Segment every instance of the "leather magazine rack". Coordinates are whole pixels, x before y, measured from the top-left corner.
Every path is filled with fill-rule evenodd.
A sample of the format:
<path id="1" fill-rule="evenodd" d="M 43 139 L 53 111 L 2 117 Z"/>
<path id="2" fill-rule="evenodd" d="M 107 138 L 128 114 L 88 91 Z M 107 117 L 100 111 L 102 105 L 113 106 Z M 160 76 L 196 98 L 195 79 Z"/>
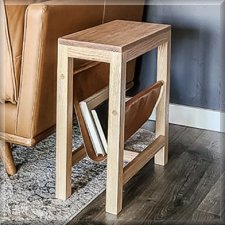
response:
<path id="1" fill-rule="evenodd" d="M 138 131 L 144 123 L 148 120 L 152 113 L 160 98 L 160 94 L 163 90 L 163 81 L 159 81 L 142 91 L 130 99 L 125 103 L 125 122 L 124 141 L 128 140 L 134 133 Z M 77 93 L 74 94 L 75 110 L 83 139 L 83 141 L 87 156 L 92 160 L 98 162 L 102 161 L 106 159 L 107 155 L 105 156 L 101 155 L 97 156 L 93 147 L 92 142 L 87 129 L 79 104 L 80 101 L 79 96 Z M 105 98 L 107 100 L 108 93 Z"/>

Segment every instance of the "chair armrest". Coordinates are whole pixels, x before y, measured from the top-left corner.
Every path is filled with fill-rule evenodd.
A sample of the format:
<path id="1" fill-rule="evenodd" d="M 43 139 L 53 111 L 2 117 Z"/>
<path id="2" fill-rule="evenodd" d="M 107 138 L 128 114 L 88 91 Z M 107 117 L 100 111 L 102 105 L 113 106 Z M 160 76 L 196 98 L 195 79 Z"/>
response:
<path id="1" fill-rule="evenodd" d="M 94 6 L 90 5 L 69 5 L 70 1 L 66 4 L 67 1 L 63 1 L 64 5 L 60 5 L 60 1 L 55 0 L 29 5 L 26 12 L 25 20 L 23 52 L 21 70 L 21 74 L 20 89 L 18 105 L 17 131 L 17 135 L 28 138 L 31 138 L 38 134 L 55 125 L 56 117 L 56 87 L 57 65 L 57 44 L 58 38 L 67 34 L 88 28 L 102 23 L 103 11 L 103 4 Z"/>

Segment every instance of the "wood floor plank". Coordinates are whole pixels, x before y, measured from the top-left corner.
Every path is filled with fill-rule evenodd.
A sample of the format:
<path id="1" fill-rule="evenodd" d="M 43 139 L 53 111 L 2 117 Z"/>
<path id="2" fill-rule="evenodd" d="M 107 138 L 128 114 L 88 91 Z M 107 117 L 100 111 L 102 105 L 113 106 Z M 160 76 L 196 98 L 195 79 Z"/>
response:
<path id="1" fill-rule="evenodd" d="M 178 159 L 174 158 L 171 159 L 171 164 L 166 167 L 163 175 L 154 183 L 149 183 L 149 187 L 144 189 L 143 193 L 140 193 L 138 200 L 132 205 L 131 205 L 127 211 L 125 205 L 124 210 L 119 217 L 131 221 L 136 219 L 155 220 L 185 220 L 189 218 L 194 208 L 197 208 L 198 204 L 205 196 L 211 187 L 210 182 L 205 182 L 205 190 L 201 190 L 201 193 L 196 194 L 194 199 L 193 196 L 194 194 L 199 182 L 199 177 L 203 177 L 205 172 L 208 168 L 211 162 L 203 161 L 199 160 L 194 157 L 189 155 L 188 153 L 183 153 Z"/>
<path id="2" fill-rule="evenodd" d="M 223 146 L 221 146 L 221 140 L 224 138 L 225 134 L 220 133 L 216 132 L 208 131 L 205 130 L 198 138 L 195 143 L 194 149 L 191 145 L 190 149 L 189 147 L 189 151 L 193 151 L 198 153 L 202 155 L 202 157 L 209 158 L 217 160 L 219 159 L 220 161 L 220 163 L 224 163 L 224 161 L 221 161 L 225 159 L 225 154 Z"/>
<path id="3" fill-rule="evenodd" d="M 172 143 L 182 135 L 187 129 L 187 127 L 177 125 L 173 124 L 170 124 L 169 127 L 169 139 L 170 143 Z"/>
<path id="4" fill-rule="evenodd" d="M 212 222 L 210 221 L 214 221 L 215 224 L 220 224 L 222 222 L 220 218 L 221 217 L 214 214 L 212 214 L 198 210 L 197 210 L 193 213 L 192 220 L 194 221 L 198 221 L 199 224 L 206 225 L 208 224 L 211 225 Z"/>
<path id="5" fill-rule="evenodd" d="M 222 197 L 224 186 L 223 186 L 225 182 L 225 173 L 223 173 L 220 177 L 218 181 L 216 183 L 212 188 L 200 205 L 199 204 L 198 210 L 205 213 L 213 214 L 219 217 L 221 217 L 222 212 L 222 208 L 224 205 L 224 198 Z"/>
<path id="6" fill-rule="evenodd" d="M 124 198 L 124 203 L 125 207 L 123 211 L 126 215 L 127 214 L 125 208 L 131 208 L 128 206 L 131 206 L 138 201 L 139 196 L 140 192 L 142 192 L 145 187 L 144 187 L 146 179 L 147 176 L 148 178 L 150 183 L 153 182 L 160 177 L 164 170 L 164 168 L 160 166 L 155 166 L 152 161 L 148 165 L 143 168 L 140 173 L 139 173 L 132 179 L 131 179 L 125 187 L 124 191 L 124 195 L 126 195 L 126 198 Z M 87 207 L 76 219 L 78 223 L 80 219 L 83 220 L 85 215 L 85 220 L 90 220 L 93 218 L 93 214 L 95 214 L 94 219 L 98 221 L 103 221 L 108 223 L 106 224 L 114 224 L 116 220 L 117 217 L 105 213 L 104 204 L 105 206 L 105 191 L 101 196 L 101 197 L 95 200 L 91 205 L 93 207 Z M 142 185 L 137 185 L 137 183 L 139 183 Z M 153 168 L 158 167 L 155 169 Z M 101 207 L 98 206 L 101 205 Z M 128 214 L 130 214 L 129 211 Z M 70 223 L 73 224 L 75 223 Z"/>
<path id="7" fill-rule="evenodd" d="M 183 134 L 183 132 L 187 129 L 186 127 L 172 124 L 170 124 L 169 127 L 169 140 L 171 144 L 175 139 L 179 138 L 179 136 Z M 153 132 L 155 132 L 155 121 L 149 121 L 143 125 L 143 129 L 145 129 L 149 130 Z"/>
<path id="8" fill-rule="evenodd" d="M 187 127 L 186 126 L 185 130 L 181 130 L 181 132 L 177 132 L 179 133 L 171 140 L 169 147 L 170 147 L 170 152 L 173 153 L 180 154 L 182 153 L 191 146 L 192 146 L 193 143 L 202 135 L 204 131 L 199 129 L 195 129 Z"/>
<path id="9" fill-rule="evenodd" d="M 111 224 L 115 225 L 128 224 L 160 224 L 189 224 L 216 225 L 223 224 L 223 213 L 220 212 L 220 216 L 212 214 L 213 210 L 217 210 L 218 206 L 210 211 L 207 207 L 203 207 L 209 197 L 213 195 L 214 192 L 219 190 L 215 185 L 224 170 L 223 165 L 223 158 L 218 149 L 221 135 L 218 133 L 173 125 L 170 125 L 170 147 L 169 152 L 170 156 L 169 163 L 164 167 L 154 165 L 152 161 L 145 166 L 125 187 L 124 192 L 124 207 L 121 213 L 116 217 L 109 214 L 105 213 L 105 193 L 102 194 L 69 223 L 70 225 L 75 224 L 99 224 Z"/>

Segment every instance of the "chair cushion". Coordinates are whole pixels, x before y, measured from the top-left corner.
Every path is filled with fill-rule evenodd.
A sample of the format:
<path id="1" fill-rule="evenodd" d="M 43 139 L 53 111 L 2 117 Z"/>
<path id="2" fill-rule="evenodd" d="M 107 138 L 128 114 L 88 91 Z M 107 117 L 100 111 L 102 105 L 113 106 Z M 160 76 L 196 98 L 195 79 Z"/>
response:
<path id="1" fill-rule="evenodd" d="M 3 68 L 1 68 L 3 73 L 4 85 L 0 92 L 0 102 L 10 102 L 16 104 L 18 97 L 20 77 L 21 64 L 22 56 L 23 40 L 24 26 L 24 20 L 27 7 L 30 3 L 42 2 L 45 0 L 31 0 L 27 1 L 9 0 L 5 0 L 0 9 L 1 14 L 2 18 L 1 17 L 3 28 L 2 44 L 3 50 L 2 55 L 4 58 Z"/>

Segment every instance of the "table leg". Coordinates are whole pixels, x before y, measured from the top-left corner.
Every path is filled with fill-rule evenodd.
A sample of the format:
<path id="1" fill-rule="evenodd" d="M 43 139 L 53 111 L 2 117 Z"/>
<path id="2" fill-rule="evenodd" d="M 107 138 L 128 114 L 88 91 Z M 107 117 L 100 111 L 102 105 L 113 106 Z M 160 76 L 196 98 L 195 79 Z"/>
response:
<path id="1" fill-rule="evenodd" d="M 112 58 L 110 66 L 109 103 L 109 112 L 108 135 L 108 144 L 107 167 L 107 176 L 106 199 L 106 212 L 113 214 L 117 214 L 121 211 L 122 207 L 123 178 L 123 160 L 124 138 L 124 133 L 125 111 L 125 97 L 126 75 L 126 63 L 123 58 L 123 54 L 119 53 L 112 53 Z"/>
<path id="2" fill-rule="evenodd" d="M 155 163 L 155 164 L 162 165 L 166 165 L 168 161 L 168 140 L 169 118 L 169 98 L 170 90 L 169 92 L 170 86 L 170 45 L 171 47 L 170 40 L 170 34 L 169 36 L 169 40 L 165 43 L 158 47 L 158 52 L 157 73 L 157 80 L 163 80 L 164 82 L 164 88 L 162 96 L 156 110 L 156 137 L 163 135 L 165 136 L 165 146 L 156 154 L 154 159 Z"/>
<path id="3" fill-rule="evenodd" d="M 64 200 L 68 198 L 71 194 L 71 183 L 72 161 L 72 128 L 73 106 L 73 59 L 69 58 L 67 52 L 67 47 L 59 44 L 58 51 L 58 63 L 57 86 L 57 114 L 56 137 L 56 198 Z"/>

